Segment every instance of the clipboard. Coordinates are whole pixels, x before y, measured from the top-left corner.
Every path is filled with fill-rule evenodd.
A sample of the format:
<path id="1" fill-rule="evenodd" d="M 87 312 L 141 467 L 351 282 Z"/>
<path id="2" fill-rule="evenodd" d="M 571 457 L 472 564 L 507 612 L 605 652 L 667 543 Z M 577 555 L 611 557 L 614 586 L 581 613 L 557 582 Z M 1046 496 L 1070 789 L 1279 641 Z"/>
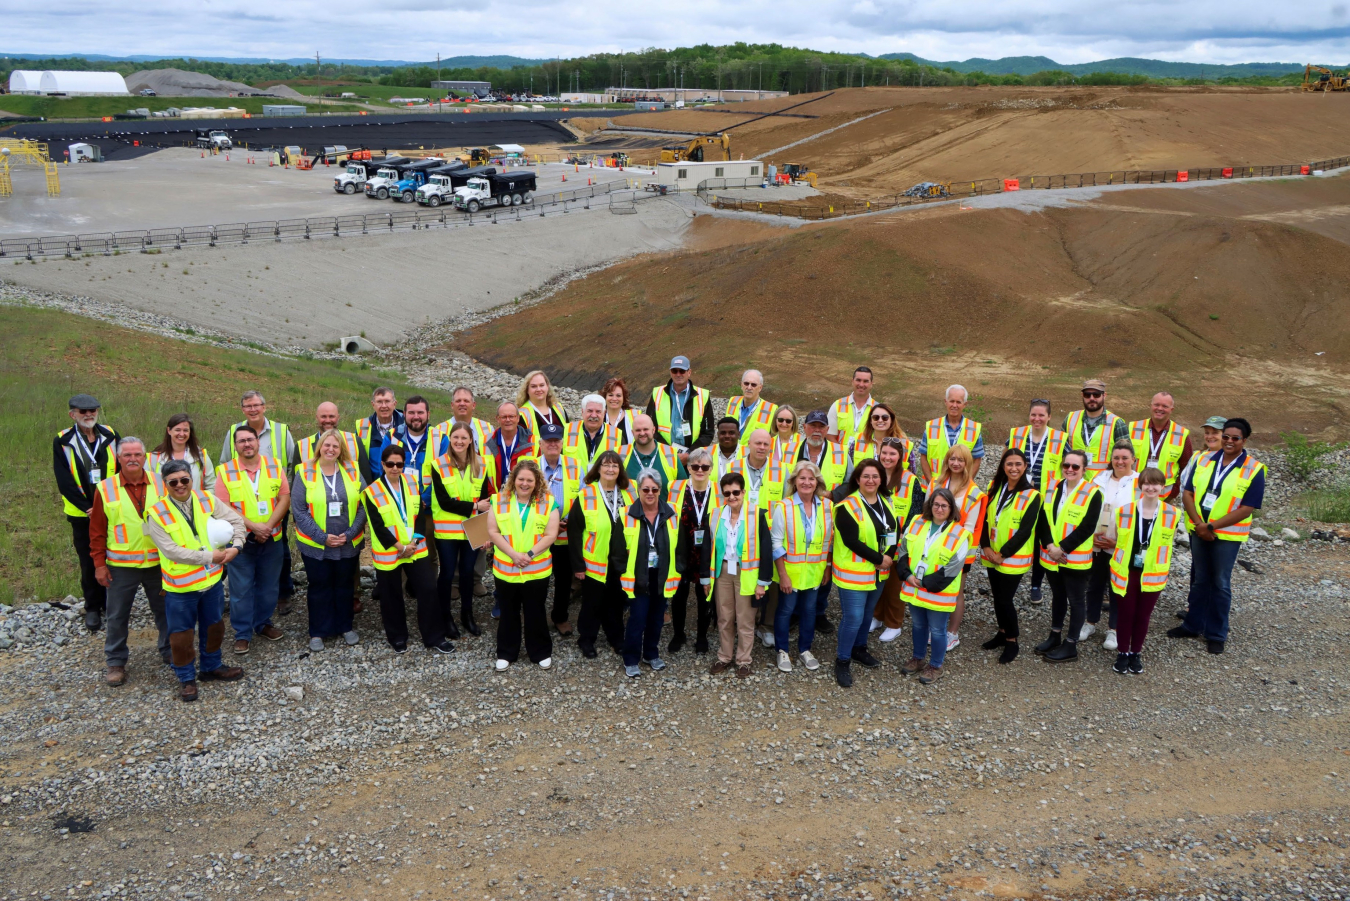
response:
<path id="1" fill-rule="evenodd" d="M 489 512 L 484 512 L 470 517 L 462 524 L 466 538 L 474 550 L 480 549 L 489 543 L 488 528 Z"/>

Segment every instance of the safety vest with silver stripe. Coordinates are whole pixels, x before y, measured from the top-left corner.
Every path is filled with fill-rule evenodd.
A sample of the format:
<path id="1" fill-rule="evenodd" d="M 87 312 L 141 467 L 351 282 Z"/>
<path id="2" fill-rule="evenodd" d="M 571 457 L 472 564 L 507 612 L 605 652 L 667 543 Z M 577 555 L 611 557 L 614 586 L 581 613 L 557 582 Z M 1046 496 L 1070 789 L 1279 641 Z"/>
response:
<path id="1" fill-rule="evenodd" d="M 1050 528 L 1053 544 L 1057 545 L 1083 522 L 1093 495 L 1100 494 L 1100 489 L 1092 482 L 1085 478 L 1063 498 L 1057 512 L 1053 493 L 1044 501 L 1042 512 Z M 1089 539 L 1068 554 L 1064 563 L 1056 563 L 1050 559 L 1045 548 L 1040 549 L 1039 559 L 1043 567 L 1051 572 L 1062 568 L 1080 570 L 1091 569 L 1092 543 Z"/>
<path id="2" fill-rule="evenodd" d="M 1043 497 L 1047 497 L 1062 478 L 1061 465 L 1064 453 L 1067 449 L 1067 433 L 1048 427 L 1043 441 L 1040 460 L 1040 484 L 1036 486 Z M 1030 425 L 1011 429 L 1007 447 L 1020 449 L 1026 456 L 1029 468 L 1031 461 L 1031 448 L 1033 441 Z"/>
<path id="3" fill-rule="evenodd" d="M 946 424 L 946 417 L 939 417 L 926 423 L 925 429 L 926 444 L 925 456 L 929 463 L 930 471 L 935 475 L 941 471 L 946 457 L 952 446 L 949 442 Z M 958 430 L 956 444 L 973 450 L 981 437 L 982 431 L 981 424 L 971 419 L 963 417 Z"/>
<path id="4" fill-rule="evenodd" d="M 499 533 L 507 539 L 513 550 L 524 553 L 530 551 L 547 529 L 549 516 L 555 505 L 550 494 L 524 508 L 512 495 L 503 491 L 494 497 L 495 517 Z M 508 582 L 519 583 L 549 577 L 552 572 L 552 548 L 545 548 L 524 567 L 517 567 L 501 548 L 494 546 L 493 563 L 493 578 Z M 522 526 L 522 510 L 528 510 L 525 521 Z"/>
<path id="5" fill-rule="evenodd" d="M 782 513 L 784 525 L 784 562 L 786 571 L 794 590 L 817 588 L 822 583 L 834 537 L 833 504 L 829 499 L 822 499 L 817 506 L 811 529 L 808 533 L 802 507 L 793 498 L 778 502 L 778 508 Z"/>
<path id="6" fill-rule="evenodd" d="M 997 552 L 1012 539 L 1022 525 L 1027 511 L 1039 495 L 1035 488 L 1019 491 L 1000 511 L 997 505 L 1002 496 L 989 499 L 986 511 L 985 527 L 990 530 L 990 548 Z M 1001 564 L 984 561 L 986 568 L 1010 575 L 1021 575 L 1032 568 L 1035 542 L 1034 525 L 1024 544 L 1005 556 Z"/>
<path id="7" fill-rule="evenodd" d="M 1241 468 L 1228 473 L 1221 485 L 1218 497 L 1209 514 L 1205 516 L 1201 505 L 1209 485 L 1223 465 L 1222 456 L 1220 451 L 1198 464 L 1191 478 L 1194 490 L 1196 508 L 1207 522 L 1222 518 L 1241 505 L 1248 489 L 1257 474 L 1265 470 L 1264 464 L 1258 462 L 1249 453 Z M 1250 515 L 1237 523 L 1215 530 L 1216 537 L 1221 540 L 1244 542 L 1248 540 L 1252 519 Z"/>
<path id="8" fill-rule="evenodd" d="M 147 568 L 159 565 L 159 552 L 144 531 L 144 515 L 137 510 L 129 494 L 124 490 L 122 474 L 113 474 L 99 483 L 96 489 L 101 497 L 107 522 L 106 561 L 108 565 L 135 568 Z M 148 513 L 165 493 L 163 481 L 157 476 L 146 472 L 146 495 L 143 509 Z"/>
<path id="9" fill-rule="evenodd" d="M 618 429 L 609 423 L 602 424 L 600 436 L 593 453 L 588 451 L 588 445 L 584 421 L 577 420 L 568 423 L 565 430 L 562 453 L 566 457 L 576 460 L 583 469 L 588 471 L 596 458 L 606 450 L 618 451 L 622 444 Z"/>
<path id="10" fill-rule="evenodd" d="M 657 431 L 666 444 L 670 444 L 674 399 L 673 393 L 667 390 L 666 385 L 654 387 L 652 394 Z M 689 423 L 689 432 L 683 435 L 685 447 L 691 447 L 700 436 L 702 428 L 704 411 L 710 401 L 710 392 L 706 389 L 690 386 L 693 393 L 691 415 Z M 683 410 L 678 415 L 682 418 Z"/>
<path id="11" fill-rule="evenodd" d="M 324 477 L 318 463 L 311 460 L 302 465 L 299 472 L 305 491 L 306 504 L 311 518 L 322 531 L 327 529 L 327 506 L 329 499 Z M 337 469 L 334 477 L 340 477 L 345 487 L 347 502 L 348 528 L 355 521 L 361 501 L 361 478 L 354 460 Z M 314 548 L 326 548 L 325 544 L 315 541 L 298 528 L 294 531 L 299 542 Z M 364 530 L 350 541 L 353 546 L 359 546 L 364 539 Z"/>
<path id="12" fill-rule="evenodd" d="M 474 503 L 480 499 L 488 472 L 484 464 L 476 476 L 468 469 L 461 469 L 453 466 L 449 454 L 435 458 L 434 467 L 447 493 L 452 500 Z M 463 523 L 470 517 L 450 512 L 442 508 L 434 486 L 431 492 L 430 504 L 435 538 L 439 540 L 466 540 Z"/>
<path id="13" fill-rule="evenodd" d="M 1068 414 L 1066 423 L 1071 449 L 1084 451 L 1088 457 L 1088 474 L 1084 477 L 1090 480 L 1092 476 L 1110 467 L 1110 455 L 1114 440 L 1115 426 L 1120 418 L 1106 410 L 1104 420 L 1090 435 L 1085 437 L 1083 422 L 1085 415 L 1083 410 L 1075 410 Z"/>
<path id="14" fill-rule="evenodd" d="M 614 520 L 603 498 L 601 486 L 597 482 L 584 486 L 576 501 L 580 503 L 584 521 L 584 530 L 582 552 L 586 576 L 603 583 L 608 578 L 608 556 Z M 628 488 L 617 491 L 620 516 L 635 502 L 636 496 L 632 485 Z"/>
<path id="15" fill-rule="evenodd" d="M 630 598 L 635 597 L 637 556 L 640 530 L 648 526 L 644 521 L 625 514 L 624 525 L 624 533 L 627 550 L 627 560 L 625 570 L 620 579 L 622 589 Z M 669 559 L 663 587 L 663 595 L 667 598 L 672 597 L 681 582 L 681 577 L 676 568 L 676 551 L 678 539 L 678 517 L 673 515 L 663 523 L 668 537 Z M 649 584 L 648 591 L 653 588 Z"/>
<path id="16" fill-rule="evenodd" d="M 1181 518 L 1175 506 L 1161 503 L 1148 545 L 1144 552 L 1143 566 L 1140 578 L 1140 587 L 1142 592 L 1160 592 L 1166 587 L 1170 569 L 1174 538 Z M 1115 513 L 1117 538 L 1110 562 L 1110 579 L 1113 592 L 1123 596 L 1128 590 L 1130 562 L 1135 551 L 1134 544 L 1138 514 L 1138 503 L 1129 503 L 1120 507 Z"/>
<path id="17" fill-rule="evenodd" d="M 212 550 L 209 538 L 208 522 L 215 509 L 213 498 L 194 488 L 190 500 L 194 507 L 195 531 L 191 528 L 176 505 L 166 497 L 153 506 L 147 516 L 154 515 L 174 545 L 193 550 Z M 162 588 L 167 592 L 184 593 L 206 590 L 219 582 L 224 569 L 223 565 L 209 564 L 203 566 L 177 563 L 165 557 L 160 560 Z"/>
<path id="18" fill-rule="evenodd" d="M 750 435 L 757 429 L 763 429 L 773 436 L 775 432 L 774 419 L 778 406 L 760 398 L 753 403 L 740 431 L 740 442 L 742 446 L 748 445 Z M 745 405 L 745 396 L 732 396 L 728 401 L 725 416 L 739 420 L 741 412 Z"/>
<path id="19" fill-rule="evenodd" d="M 833 545 L 832 566 L 833 581 L 841 589 L 869 591 L 877 586 L 877 566 L 857 555 L 841 540 L 835 540 Z M 859 541 L 879 554 L 883 551 L 872 517 L 864 508 L 864 503 L 856 492 L 845 498 L 838 506 L 857 523 Z"/>
<path id="20" fill-rule="evenodd" d="M 947 534 L 941 541 L 932 541 L 926 554 L 924 550 L 931 521 L 924 517 L 916 517 L 904 533 L 903 544 L 908 557 L 908 565 L 913 573 L 922 562 L 925 574 L 930 574 L 944 568 L 961 549 L 963 543 L 968 544 L 968 534 L 957 522 L 949 520 L 944 526 Z M 958 571 L 956 576 L 941 592 L 933 592 L 921 587 L 916 587 L 906 582 L 901 586 L 901 597 L 906 603 L 940 612 L 953 612 L 962 587 L 963 573 Z"/>
<path id="21" fill-rule="evenodd" d="M 1169 422 L 1169 428 L 1158 449 L 1157 466 L 1164 474 L 1169 489 L 1174 485 L 1180 473 L 1179 461 L 1185 448 L 1189 443 L 1190 431 L 1173 422 Z M 1147 467 L 1152 449 L 1152 432 L 1149 419 L 1130 422 L 1130 439 L 1133 446 L 1136 459 L 1136 471 L 1141 472 Z"/>
<path id="22" fill-rule="evenodd" d="M 373 563 L 376 569 L 387 571 L 395 569 L 403 563 L 425 558 L 428 554 L 425 536 L 418 537 L 414 543 L 412 526 L 420 509 L 420 498 L 417 478 L 409 474 L 400 473 L 403 509 L 399 505 L 384 477 L 377 480 L 366 488 L 362 496 L 374 505 L 383 525 L 391 533 L 398 544 L 413 545 L 415 549 L 411 556 L 400 558 L 396 546 L 385 546 L 381 541 L 377 531 L 371 529 L 371 550 Z"/>
<path id="23" fill-rule="evenodd" d="M 260 464 L 257 476 L 257 493 L 245 469 L 237 457 L 216 467 L 217 479 L 223 482 L 229 497 L 230 505 L 243 517 L 253 522 L 265 522 L 274 513 L 285 476 L 280 465 L 273 460 L 260 456 Z M 279 523 L 271 532 L 272 540 L 280 540 L 282 529 Z"/>
<path id="24" fill-rule="evenodd" d="M 297 446 L 297 468 L 302 467 L 317 460 L 317 451 L 316 444 L 320 433 L 316 433 L 300 440 Z M 339 434 L 346 445 L 351 465 L 357 465 L 360 458 L 360 447 L 355 433 L 339 429 Z"/>

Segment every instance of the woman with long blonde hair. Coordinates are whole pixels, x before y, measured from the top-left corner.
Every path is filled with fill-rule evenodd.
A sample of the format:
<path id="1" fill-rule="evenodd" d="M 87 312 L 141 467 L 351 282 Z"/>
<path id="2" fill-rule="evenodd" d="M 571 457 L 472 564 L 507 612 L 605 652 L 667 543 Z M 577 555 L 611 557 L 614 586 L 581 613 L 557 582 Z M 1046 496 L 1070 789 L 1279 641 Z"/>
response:
<path id="1" fill-rule="evenodd" d="M 547 375 L 542 370 L 533 370 L 524 377 L 518 389 L 515 402 L 522 414 L 531 413 L 529 420 L 523 423 L 532 433 L 537 434 L 544 423 L 553 423 L 563 428 L 569 420 Z"/>
<path id="2" fill-rule="evenodd" d="M 974 481 L 978 469 L 970 449 L 961 444 L 950 449 L 944 459 L 942 469 L 929 486 L 929 493 L 941 487 L 950 491 L 957 505 L 953 515 L 967 533 L 968 539 L 964 572 L 968 573 L 970 568 L 979 556 L 980 541 L 984 525 L 987 496 Z M 959 629 L 964 615 L 964 592 L 957 595 L 955 608 L 948 625 L 948 651 L 959 645 Z"/>
<path id="3" fill-rule="evenodd" d="M 449 430 L 447 451 L 433 460 L 430 465 L 431 513 L 440 565 L 437 586 L 443 607 L 449 610 L 456 574 L 459 580 L 462 625 L 472 635 L 481 635 L 481 629 L 474 620 L 472 606 L 474 574 L 478 551 L 472 547 L 464 531 L 464 524 L 469 517 L 488 511 L 494 487 L 481 457 L 470 425 L 456 420 Z"/>

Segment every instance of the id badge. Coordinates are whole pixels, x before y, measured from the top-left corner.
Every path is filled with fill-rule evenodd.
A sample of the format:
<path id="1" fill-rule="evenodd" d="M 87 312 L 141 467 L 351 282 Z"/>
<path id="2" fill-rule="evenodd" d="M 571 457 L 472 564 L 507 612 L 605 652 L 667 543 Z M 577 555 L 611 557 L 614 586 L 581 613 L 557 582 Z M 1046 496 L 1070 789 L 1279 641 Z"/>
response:
<path id="1" fill-rule="evenodd" d="M 96 484 L 102 480 L 102 469 L 89 469 L 90 482 Z"/>
<path id="2" fill-rule="evenodd" d="M 914 577 L 920 580 L 924 577 L 925 571 L 925 566 L 922 564 L 918 565 L 913 572 Z"/>
<path id="3" fill-rule="evenodd" d="M 886 532 L 884 535 L 884 543 L 883 548 L 888 548 L 896 543 L 897 533 L 893 532 Z"/>
<path id="4" fill-rule="evenodd" d="M 1160 469 L 1159 462 L 1157 458 L 1149 458 L 1146 465 L 1146 468 L 1151 468 Z"/>
<path id="5" fill-rule="evenodd" d="M 330 501 L 328 504 L 328 516 L 332 517 L 335 516 L 340 516 L 342 511 L 342 501 Z"/>
<path id="6" fill-rule="evenodd" d="M 1202 509 L 1207 511 L 1211 510 L 1217 501 L 1217 496 L 1213 491 L 1205 493 L 1201 503 Z"/>
<path id="7" fill-rule="evenodd" d="M 271 516 L 271 512 L 270 503 L 261 500 L 256 503 L 256 515 L 264 519 Z"/>
<path id="8" fill-rule="evenodd" d="M 699 547 L 703 546 L 704 540 L 705 530 L 699 529 L 693 531 L 694 546 Z"/>
<path id="9" fill-rule="evenodd" d="M 656 568 L 659 564 L 659 554 L 655 551 L 649 551 L 648 556 L 648 568 Z"/>
<path id="10" fill-rule="evenodd" d="M 1136 569 L 1144 569 L 1144 554 L 1141 552 L 1136 552 L 1132 555 L 1130 567 Z"/>

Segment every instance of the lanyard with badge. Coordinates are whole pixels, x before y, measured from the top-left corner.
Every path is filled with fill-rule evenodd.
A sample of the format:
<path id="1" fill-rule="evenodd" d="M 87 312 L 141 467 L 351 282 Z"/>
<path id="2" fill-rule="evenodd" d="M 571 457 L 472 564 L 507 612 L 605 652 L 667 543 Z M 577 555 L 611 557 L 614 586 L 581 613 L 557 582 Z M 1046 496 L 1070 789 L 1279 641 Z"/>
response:
<path id="1" fill-rule="evenodd" d="M 648 539 L 648 554 L 647 556 L 649 569 L 654 569 L 659 567 L 659 553 L 657 547 L 657 540 L 658 536 L 656 527 L 647 521 L 644 514 L 643 523 Z"/>
<path id="2" fill-rule="evenodd" d="M 736 575 L 739 571 L 739 563 L 740 555 L 739 550 L 741 523 L 740 517 L 731 515 L 730 508 L 726 508 L 722 518 L 726 529 L 726 548 L 723 554 L 726 575 Z"/>
<path id="3" fill-rule="evenodd" d="M 1201 503 L 1201 508 L 1207 518 L 1218 498 L 1218 494 L 1227 475 L 1242 458 L 1241 453 L 1230 463 L 1222 469 L 1218 469 L 1223 455 L 1219 454 L 1214 457 L 1214 466 L 1216 473 L 1214 480 L 1208 487 Z"/>
<path id="4" fill-rule="evenodd" d="M 406 431 L 404 440 L 406 441 L 408 453 L 405 458 L 405 464 L 403 470 L 405 474 L 420 476 L 420 470 L 417 461 L 426 438 L 424 433 L 421 440 L 415 440 Z"/>
<path id="5" fill-rule="evenodd" d="M 1157 523 L 1157 515 L 1151 519 L 1145 520 L 1136 509 L 1135 547 L 1130 562 L 1130 567 L 1136 569 L 1143 569 L 1145 554 L 1149 547 L 1153 533 Z M 1147 529 L 1145 532 L 1145 522 L 1147 522 Z"/>
<path id="6" fill-rule="evenodd" d="M 804 532 L 808 546 L 815 537 L 815 525 L 817 521 L 817 506 L 821 503 L 815 500 L 810 507 L 804 504 L 798 504 L 802 514 L 804 528 Z"/>
<path id="7" fill-rule="evenodd" d="M 888 528 L 893 522 L 888 520 L 886 506 L 884 501 L 879 501 L 880 512 L 864 499 L 864 503 L 880 523 L 887 530 L 883 532 L 883 542 L 881 546 L 881 551 L 892 547 L 896 542 L 898 533 Z"/>
<path id="8" fill-rule="evenodd" d="M 619 494 L 617 488 L 611 491 L 601 489 L 601 497 L 609 513 L 611 522 L 617 522 L 619 517 Z"/>
<path id="9" fill-rule="evenodd" d="M 389 487 L 392 498 L 399 513 L 400 520 L 406 528 L 411 528 L 407 515 L 405 502 L 402 493 L 402 484 L 397 488 L 390 484 L 386 476 L 386 485 Z"/>
<path id="10" fill-rule="evenodd" d="M 698 492 L 690 488 L 691 499 L 694 505 L 695 519 L 695 525 L 702 525 L 704 514 L 708 504 L 711 489 L 704 490 L 702 503 L 699 502 Z M 705 529 L 697 528 L 693 531 L 694 547 L 700 547 L 704 544 Z"/>
<path id="11" fill-rule="evenodd" d="M 88 443 L 77 430 L 70 443 L 80 450 L 86 461 L 91 484 L 96 484 L 102 480 L 102 470 L 98 462 L 98 458 L 103 446 L 103 436 L 96 431 L 93 450 L 91 451 Z"/>
<path id="12" fill-rule="evenodd" d="M 942 528 L 935 531 L 930 526 L 929 535 L 925 540 L 922 554 L 918 565 L 914 571 L 915 578 L 920 580 L 924 577 L 928 555 L 934 542 L 940 539 L 953 524 L 950 520 Z"/>
<path id="13" fill-rule="evenodd" d="M 261 466 L 257 473 L 250 473 L 247 469 L 243 469 L 244 475 L 248 478 L 255 501 L 254 509 L 255 515 L 264 519 L 270 517 L 272 510 L 270 502 L 264 499 L 259 496 L 259 483 L 261 476 Z"/>
<path id="14" fill-rule="evenodd" d="M 328 502 L 328 517 L 342 516 L 342 500 L 338 497 L 337 484 L 339 478 L 339 474 L 336 470 L 331 478 L 325 474 L 321 473 L 327 488 Z"/>
<path id="15" fill-rule="evenodd" d="M 996 507 L 996 518 L 1001 515 L 1004 509 L 1007 505 L 1014 497 L 1013 493 L 1009 490 L 1006 484 L 1001 488 Z"/>
<path id="16" fill-rule="evenodd" d="M 1156 443 L 1152 437 L 1152 431 L 1150 427 L 1149 448 L 1149 453 L 1146 468 L 1158 468 L 1161 446 L 1166 439 L 1168 434 L 1166 430 L 1160 433 Z"/>
<path id="17" fill-rule="evenodd" d="M 1028 471 L 1035 472 L 1046 447 L 1049 437 L 1048 433 L 1038 444 L 1032 436 L 1028 435 Z"/>

